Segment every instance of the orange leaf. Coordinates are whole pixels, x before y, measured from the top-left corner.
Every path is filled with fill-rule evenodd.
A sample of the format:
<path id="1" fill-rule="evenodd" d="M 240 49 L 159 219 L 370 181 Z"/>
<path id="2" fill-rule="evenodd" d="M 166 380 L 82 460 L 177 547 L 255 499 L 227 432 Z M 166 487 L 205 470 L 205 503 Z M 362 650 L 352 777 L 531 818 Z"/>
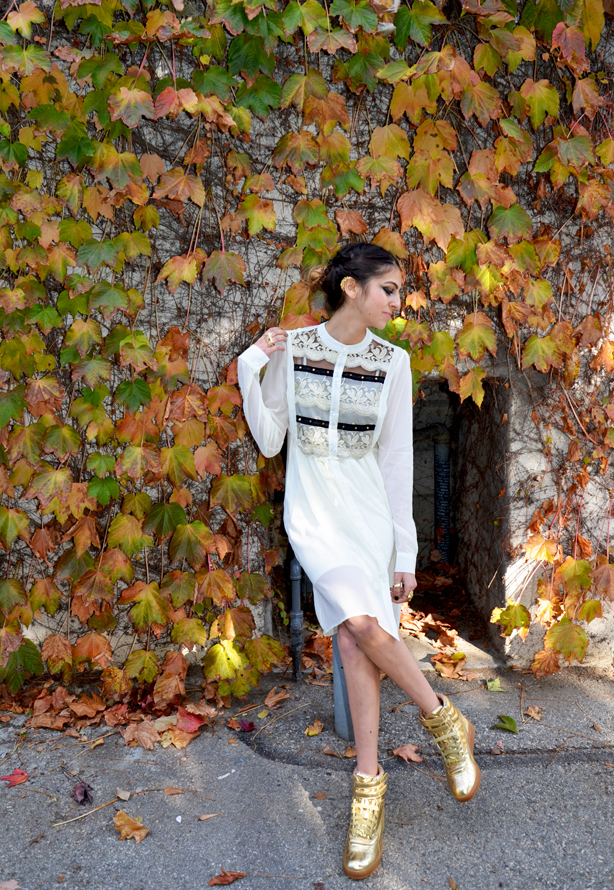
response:
<path id="1" fill-rule="evenodd" d="M 213 878 L 209 882 L 209 886 L 222 885 L 227 885 L 236 881 L 245 876 L 245 873 L 226 871 L 223 867 L 221 874 Z"/>
<path id="2" fill-rule="evenodd" d="M 132 743 L 148 750 L 153 750 L 155 743 L 160 740 L 160 736 L 155 728 L 151 719 L 148 718 L 139 723 L 130 723 L 125 729 L 120 731 L 126 744 Z"/>
<path id="3" fill-rule="evenodd" d="M 291 698 L 290 693 L 289 693 L 282 689 L 277 693 L 277 686 L 274 686 L 269 692 L 264 700 L 264 705 L 272 710 L 279 708 L 284 700 Z"/>
<path id="4" fill-rule="evenodd" d="M 399 757 L 408 763 L 410 762 L 414 762 L 418 763 L 423 762 L 423 758 L 417 753 L 419 749 L 417 745 L 409 743 L 393 750 L 393 754 Z"/>
<path id="5" fill-rule="evenodd" d="M 27 773 L 19 768 L 16 768 L 12 774 L 7 775 L 0 777 L 0 780 L 9 782 L 7 786 L 9 788 L 27 781 L 29 777 Z"/>
<path id="6" fill-rule="evenodd" d="M 148 833 L 150 829 L 144 827 L 142 823 L 135 819 L 125 812 L 120 810 L 114 817 L 114 824 L 116 829 L 119 833 L 119 840 L 134 839 L 137 844 L 141 842 Z"/>

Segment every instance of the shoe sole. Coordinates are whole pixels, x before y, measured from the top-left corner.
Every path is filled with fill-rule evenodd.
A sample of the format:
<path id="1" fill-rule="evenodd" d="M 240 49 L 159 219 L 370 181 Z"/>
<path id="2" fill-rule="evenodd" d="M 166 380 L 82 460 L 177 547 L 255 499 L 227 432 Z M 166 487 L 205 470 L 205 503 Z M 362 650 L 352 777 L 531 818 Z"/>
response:
<path id="1" fill-rule="evenodd" d="M 476 795 L 481 783 L 481 771 L 478 765 L 474 761 L 476 769 L 476 780 L 470 792 L 466 796 L 455 798 L 460 802 L 466 802 L 472 799 Z M 471 755 L 473 756 L 473 752 L 475 737 L 475 730 L 473 724 L 468 720 L 469 731 L 468 738 Z"/>

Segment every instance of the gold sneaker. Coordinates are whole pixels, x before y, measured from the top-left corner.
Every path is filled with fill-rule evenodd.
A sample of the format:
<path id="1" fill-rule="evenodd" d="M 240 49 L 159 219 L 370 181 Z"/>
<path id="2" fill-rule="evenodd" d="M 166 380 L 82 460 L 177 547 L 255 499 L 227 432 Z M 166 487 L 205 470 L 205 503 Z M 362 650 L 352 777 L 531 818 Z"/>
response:
<path id="1" fill-rule="evenodd" d="M 371 875 L 381 862 L 383 846 L 383 836 L 385 817 L 384 795 L 386 791 L 388 774 L 384 772 L 380 766 L 380 773 L 374 777 L 365 777 L 353 774 L 353 795 L 349 829 L 343 857 L 343 867 L 347 876 L 354 879 L 362 879 Z"/>
<path id="2" fill-rule="evenodd" d="M 478 791 L 481 779 L 480 769 L 473 757 L 475 731 L 473 726 L 445 696 L 438 696 L 442 702 L 441 707 L 431 714 L 419 713 L 419 721 L 431 735 L 443 758 L 449 788 L 456 800 L 463 802 L 472 799 Z"/>

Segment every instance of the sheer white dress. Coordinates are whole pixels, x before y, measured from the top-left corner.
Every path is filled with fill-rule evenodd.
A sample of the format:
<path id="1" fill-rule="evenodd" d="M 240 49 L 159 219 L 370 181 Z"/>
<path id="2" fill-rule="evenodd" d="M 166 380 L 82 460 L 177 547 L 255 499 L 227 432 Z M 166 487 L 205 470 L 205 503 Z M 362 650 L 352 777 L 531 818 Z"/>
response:
<path id="1" fill-rule="evenodd" d="M 288 433 L 287 470 L 283 521 L 293 550 L 313 585 L 316 614 L 324 633 L 330 636 L 347 617 L 370 615 L 392 636 L 398 638 L 400 606 L 392 603 L 390 592 L 393 571 L 414 573 L 418 546 L 412 512 L 413 464 L 411 371 L 407 353 L 368 331 L 363 341 L 349 347 L 330 336 L 324 324 L 288 332 L 285 351 L 275 351 L 270 358 L 254 344 L 239 357 L 238 372 L 245 416 L 261 452 L 269 458 L 278 453 Z M 261 385 L 259 372 L 267 364 Z"/>

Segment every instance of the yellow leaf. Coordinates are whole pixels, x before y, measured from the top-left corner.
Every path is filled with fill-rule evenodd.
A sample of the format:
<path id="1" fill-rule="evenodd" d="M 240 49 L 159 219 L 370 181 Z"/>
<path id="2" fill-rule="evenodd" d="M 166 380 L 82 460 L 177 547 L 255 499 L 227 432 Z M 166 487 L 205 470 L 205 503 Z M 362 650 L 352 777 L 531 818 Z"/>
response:
<path id="1" fill-rule="evenodd" d="M 322 731 L 324 727 L 323 723 L 317 717 L 313 724 L 307 726 L 304 734 L 311 737 L 319 735 Z"/>

